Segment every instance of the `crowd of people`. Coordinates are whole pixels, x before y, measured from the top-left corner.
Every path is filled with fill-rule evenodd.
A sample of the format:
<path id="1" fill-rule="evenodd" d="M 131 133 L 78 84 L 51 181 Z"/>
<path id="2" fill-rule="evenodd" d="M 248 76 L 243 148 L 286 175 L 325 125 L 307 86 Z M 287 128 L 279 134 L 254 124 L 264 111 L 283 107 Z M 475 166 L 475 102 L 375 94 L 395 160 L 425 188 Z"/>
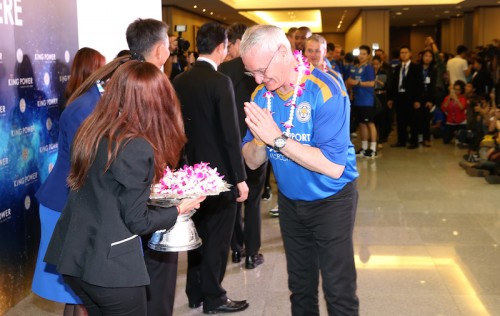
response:
<path id="1" fill-rule="evenodd" d="M 177 37 L 168 35 L 168 26 L 163 22 L 151 19 L 137 19 L 126 30 L 127 48 L 105 66 L 102 54 L 90 48 L 82 48 L 75 56 L 66 93 L 67 103 L 60 120 L 59 154 L 54 168 L 36 195 L 40 204 L 42 235 L 32 290 L 42 297 L 67 304 L 63 315 L 172 315 L 176 285 L 178 253 L 152 251 L 146 244 L 154 230 L 172 228 L 178 215 L 198 209 L 192 219 L 204 244 L 188 253 L 186 292 L 190 308 L 202 307 L 205 314 L 236 312 L 249 308 L 250 302 L 230 299 L 222 285 L 229 256 L 234 264 L 244 260 L 244 269 L 253 269 L 265 262 L 261 248 L 261 200 L 271 200 L 271 169 L 278 187 L 278 205 L 271 210 L 271 216 L 278 216 L 285 249 L 292 315 L 319 315 L 318 290 L 320 275 L 329 315 L 358 315 L 359 306 L 357 295 L 352 235 L 358 200 L 356 158 L 376 159 L 396 124 L 396 142 L 390 147 L 429 147 L 438 139 L 466 147 L 467 152 L 460 164 L 470 176 L 484 176 L 489 183 L 500 183 L 500 111 L 498 105 L 500 48 L 497 43 L 471 53 L 461 44 L 455 57 L 447 59 L 431 37 L 426 38 L 423 48 L 413 60 L 410 46 L 398 48 L 398 62 L 388 61 L 384 51 L 362 44 L 356 57 L 305 27 L 291 28 L 287 33 L 272 25 L 247 26 L 239 23 L 227 27 L 215 22 L 203 24 L 196 34 L 197 51 L 179 50 Z M 232 187 L 218 196 L 183 199 L 178 206 L 164 208 L 147 204 L 151 185 L 159 180 L 165 167 L 176 168 L 183 164 L 209 162 Z M 361 147 L 356 151 L 350 139 L 359 131 Z"/>

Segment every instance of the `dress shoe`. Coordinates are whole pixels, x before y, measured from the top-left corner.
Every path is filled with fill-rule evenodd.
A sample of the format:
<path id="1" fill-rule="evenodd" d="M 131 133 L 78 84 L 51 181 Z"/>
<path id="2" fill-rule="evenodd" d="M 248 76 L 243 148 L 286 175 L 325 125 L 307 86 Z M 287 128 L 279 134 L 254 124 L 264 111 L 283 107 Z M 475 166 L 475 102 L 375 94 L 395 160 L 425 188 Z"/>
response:
<path id="1" fill-rule="evenodd" d="M 197 301 L 199 302 L 189 302 L 188 304 L 189 308 L 194 309 L 198 308 L 202 305 L 202 301 Z"/>
<path id="2" fill-rule="evenodd" d="M 262 254 L 255 254 L 257 255 L 246 256 L 245 264 L 245 268 L 248 269 L 253 269 L 264 262 L 264 258 Z"/>
<path id="3" fill-rule="evenodd" d="M 400 142 L 393 144 L 391 144 L 391 147 L 395 148 L 400 147 L 405 147 L 406 145 L 402 143 L 398 143 Z"/>
<path id="4" fill-rule="evenodd" d="M 232 261 L 233 263 L 237 263 L 241 262 L 241 257 L 245 255 L 243 251 L 233 251 L 232 254 Z"/>
<path id="5" fill-rule="evenodd" d="M 420 146 L 417 144 L 411 144 L 406 148 L 411 149 L 416 149 Z"/>
<path id="6" fill-rule="evenodd" d="M 236 312 L 241 311 L 245 309 L 249 306 L 248 302 L 246 300 L 240 301 L 233 301 L 229 299 L 227 299 L 225 303 L 214 309 L 209 310 L 204 308 L 203 313 L 207 314 L 228 313 Z"/>
<path id="7" fill-rule="evenodd" d="M 271 199 L 272 195 L 271 187 L 267 186 L 266 186 L 263 191 L 261 198 L 263 201 L 267 201 Z"/>

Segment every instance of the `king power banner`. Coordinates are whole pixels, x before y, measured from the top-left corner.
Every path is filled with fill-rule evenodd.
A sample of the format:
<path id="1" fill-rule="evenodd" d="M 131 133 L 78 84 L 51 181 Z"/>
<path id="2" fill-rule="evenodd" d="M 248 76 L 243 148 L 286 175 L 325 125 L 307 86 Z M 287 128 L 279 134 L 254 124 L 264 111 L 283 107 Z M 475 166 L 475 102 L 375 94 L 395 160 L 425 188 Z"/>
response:
<path id="1" fill-rule="evenodd" d="M 78 38 L 76 0 L 0 0 L 0 316 L 29 293 L 37 254 L 40 235 L 40 228 L 37 202 L 34 195 L 51 170 L 57 157 L 59 120 L 61 110 L 64 105 L 63 92 L 69 77 L 70 66 L 78 47 Z"/>

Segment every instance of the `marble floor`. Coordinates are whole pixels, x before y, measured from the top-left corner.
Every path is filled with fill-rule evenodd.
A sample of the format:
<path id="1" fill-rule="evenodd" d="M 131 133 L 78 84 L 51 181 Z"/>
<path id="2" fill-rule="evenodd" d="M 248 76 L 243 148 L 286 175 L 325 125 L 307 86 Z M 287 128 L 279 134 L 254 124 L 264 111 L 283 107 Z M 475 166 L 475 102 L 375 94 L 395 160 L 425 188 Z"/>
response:
<path id="1" fill-rule="evenodd" d="M 490 185 L 482 178 L 471 178 L 457 165 L 465 150 L 436 141 L 431 148 L 421 148 L 414 150 L 385 146 L 376 160 L 358 159 L 360 198 L 354 235 L 361 315 L 385 316 L 390 315 L 420 316 L 463 315 L 500 315 L 500 185 Z M 247 299 L 251 307 L 237 315 L 290 315 L 290 307 L 285 258 L 278 223 L 279 219 L 268 216 L 268 212 L 276 203 L 274 192 L 272 201 L 263 202 L 262 241 L 262 252 L 265 257 L 265 263 L 253 270 L 247 270 L 240 264 L 229 263 L 223 285 L 232 299 Z M 28 315 L 62 315 L 62 306 L 39 298 L 32 294 L 6 313 L 7 316 Z M 202 309 L 189 309 L 184 291 L 186 268 L 186 257 L 184 252 L 180 257 L 174 315 L 202 315 Z M 325 304 L 321 297 L 321 315 L 327 315 Z"/>

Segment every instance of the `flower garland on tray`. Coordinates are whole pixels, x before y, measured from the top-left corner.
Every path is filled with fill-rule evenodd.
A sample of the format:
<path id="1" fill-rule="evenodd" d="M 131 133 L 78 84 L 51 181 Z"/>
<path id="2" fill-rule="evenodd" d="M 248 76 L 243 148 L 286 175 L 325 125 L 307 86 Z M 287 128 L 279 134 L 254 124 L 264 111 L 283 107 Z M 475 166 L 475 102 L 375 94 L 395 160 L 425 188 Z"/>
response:
<path id="1" fill-rule="evenodd" d="M 152 185 L 150 199 L 155 200 L 173 199 L 192 198 L 201 196 L 216 195 L 222 192 L 229 191 L 230 186 L 217 171 L 217 168 L 213 169 L 209 166 L 209 163 L 202 162 L 191 166 L 184 166 L 177 170 L 171 170 L 168 166 L 165 170 L 162 179 L 156 184 Z"/>

